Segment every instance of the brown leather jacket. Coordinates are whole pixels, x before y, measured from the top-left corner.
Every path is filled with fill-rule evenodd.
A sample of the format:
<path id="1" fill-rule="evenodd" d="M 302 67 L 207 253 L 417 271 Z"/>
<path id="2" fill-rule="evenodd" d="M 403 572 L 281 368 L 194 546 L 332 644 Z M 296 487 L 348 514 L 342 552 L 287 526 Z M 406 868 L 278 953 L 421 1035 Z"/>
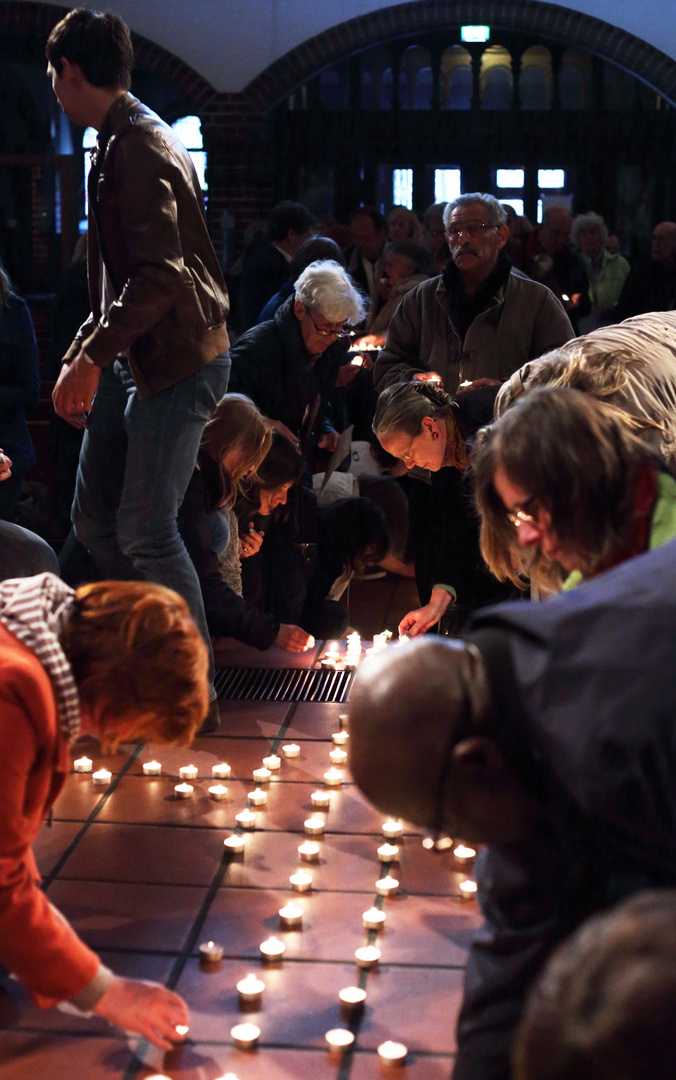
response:
<path id="1" fill-rule="evenodd" d="M 128 92 L 116 100 L 107 113 L 99 135 L 99 151 L 95 152 L 89 182 L 88 270 L 91 312 L 64 359 L 69 362 L 81 348 L 102 369 L 128 350 L 131 368 L 140 396 L 147 397 L 174 385 L 201 369 L 229 346 L 225 322 L 229 308 L 226 286 L 205 225 L 202 193 L 189 154 L 164 122 Z M 102 313 L 101 258 L 106 267 L 116 300 Z"/>

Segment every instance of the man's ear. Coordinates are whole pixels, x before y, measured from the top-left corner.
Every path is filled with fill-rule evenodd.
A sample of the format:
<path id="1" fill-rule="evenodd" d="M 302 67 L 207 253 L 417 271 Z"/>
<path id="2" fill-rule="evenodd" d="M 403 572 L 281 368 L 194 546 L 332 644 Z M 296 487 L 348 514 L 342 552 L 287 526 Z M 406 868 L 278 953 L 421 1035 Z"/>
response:
<path id="1" fill-rule="evenodd" d="M 498 244 L 498 248 L 501 249 L 504 247 L 509 237 L 510 233 L 509 227 L 507 225 L 503 225 L 498 228 L 497 232 Z"/>
<path id="2" fill-rule="evenodd" d="M 306 309 L 304 303 L 297 299 L 294 302 L 294 313 L 296 318 L 300 321 L 302 320 L 305 314 Z"/>
<path id="3" fill-rule="evenodd" d="M 454 747 L 452 755 L 453 768 L 466 773 L 472 773 L 476 779 L 482 777 L 487 781 L 495 778 L 503 774 L 505 770 L 505 762 L 501 751 L 493 739 L 480 736 L 474 736 L 463 740 Z"/>

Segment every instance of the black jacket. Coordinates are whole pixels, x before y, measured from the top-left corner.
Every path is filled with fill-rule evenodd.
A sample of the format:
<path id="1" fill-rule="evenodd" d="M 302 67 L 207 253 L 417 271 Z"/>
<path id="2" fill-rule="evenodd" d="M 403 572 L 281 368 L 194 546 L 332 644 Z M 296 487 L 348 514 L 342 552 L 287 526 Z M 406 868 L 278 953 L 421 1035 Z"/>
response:
<path id="1" fill-rule="evenodd" d="M 476 875 L 485 923 L 472 946 L 466 974 L 465 997 L 458 1025 L 458 1053 L 453 1080 L 509 1080 L 509 1053 L 526 992 L 554 947 L 587 917 L 644 888 L 676 885 L 676 730 L 673 719 L 676 696 L 676 541 L 622 565 L 570 592 L 541 604 L 507 604 L 476 614 L 466 635 L 482 651 L 499 711 L 501 749 L 524 784 L 539 798 L 544 809 L 538 827 L 526 842 L 488 847 L 480 857 Z"/>
<path id="2" fill-rule="evenodd" d="M 217 556 L 213 550 L 208 514 L 214 507 L 208 475 L 209 470 L 195 468 L 178 515 L 179 531 L 197 572 L 202 593 L 209 631 L 215 637 L 228 636 L 264 651 L 273 644 L 279 630 L 280 623 L 275 617 L 258 610 L 235 593 L 222 579 Z"/>
<path id="3" fill-rule="evenodd" d="M 39 393 L 38 354 L 34 330 L 28 308 L 24 300 L 10 293 L 6 307 L 0 300 L 0 446 L 12 460 L 17 469 L 26 467 L 35 461 L 35 454 L 26 419 L 26 411 L 37 404 Z"/>

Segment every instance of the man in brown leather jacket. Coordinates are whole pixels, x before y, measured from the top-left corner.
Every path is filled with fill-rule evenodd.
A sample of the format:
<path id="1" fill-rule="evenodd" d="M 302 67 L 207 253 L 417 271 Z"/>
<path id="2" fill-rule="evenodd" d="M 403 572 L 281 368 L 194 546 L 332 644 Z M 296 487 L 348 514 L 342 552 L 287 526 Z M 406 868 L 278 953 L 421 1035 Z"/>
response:
<path id="1" fill-rule="evenodd" d="M 210 410 L 226 391 L 230 365 L 226 325 L 228 301 L 222 274 L 205 225 L 202 193 L 190 156 L 169 127 L 129 93 L 133 51 L 128 27 L 116 16 L 76 8 L 54 27 L 47 44 L 48 70 L 57 99 L 74 125 L 94 127 L 99 133 L 88 184 L 89 224 L 88 270 L 91 312 L 66 354 L 53 396 L 57 414 L 77 427 L 87 427 L 79 464 L 73 515 L 75 533 L 94 556 L 105 578 L 154 580 L 183 594 L 208 642 L 205 617 L 197 576 L 177 529 L 176 516 L 194 467 L 201 435 Z"/>

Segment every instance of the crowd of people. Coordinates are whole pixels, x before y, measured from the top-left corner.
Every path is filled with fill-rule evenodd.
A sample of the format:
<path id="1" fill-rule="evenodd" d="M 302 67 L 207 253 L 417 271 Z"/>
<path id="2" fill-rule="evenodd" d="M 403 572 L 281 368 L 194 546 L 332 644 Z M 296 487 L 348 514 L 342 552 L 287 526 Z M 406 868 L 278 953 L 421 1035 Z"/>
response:
<path id="1" fill-rule="evenodd" d="M 171 130 L 129 92 L 133 52 L 127 27 L 115 16 L 77 8 L 58 23 L 46 43 L 48 70 L 58 102 L 72 122 L 99 132 L 88 185 L 88 312 L 64 346 L 53 395 L 56 416 L 78 434 L 71 532 L 61 554 L 11 521 L 33 453 L 26 417 L 39 392 L 37 348 L 28 310 L 0 268 L 0 704 L 0 733 L 8 774 L 0 807 L 0 959 L 44 1008 L 66 1000 L 169 1048 L 187 1008 L 170 990 L 114 976 L 80 940 L 39 889 L 30 846 L 66 778 L 70 746 L 84 732 L 113 747 L 120 740 L 184 742 L 218 727 L 212 640 L 226 637 L 255 648 L 304 652 L 316 638 L 340 637 L 350 622 L 343 594 L 353 576 L 379 564 L 415 574 L 420 604 L 398 627 L 413 643 L 371 659 L 357 677 L 350 705 L 351 765 L 356 782 L 376 805 L 427 828 L 483 844 L 476 880 L 486 924 L 471 948 L 459 1027 L 455 1080 L 628 1080 L 675 1075 L 673 962 L 658 955 L 675 922 L 676 842 L 673 712 L 676 490 L 676 223 L 657 224 L 648 263 L 629 268 L 599 215 L 550 204 L 535 229 L 487 193 L 469 193 L 417 215 L 403 206 L 356 209 L 347 231 L 319 224 L 301 203 L 278 204 L 229 281 L 234 309 L 206 227 L 202 194 L 190 157 Z M 331 501 L 316 492 L 312 476 L 336 467 L 341 434 L 351 426 L 365 463 L 363 490 Z"/>

